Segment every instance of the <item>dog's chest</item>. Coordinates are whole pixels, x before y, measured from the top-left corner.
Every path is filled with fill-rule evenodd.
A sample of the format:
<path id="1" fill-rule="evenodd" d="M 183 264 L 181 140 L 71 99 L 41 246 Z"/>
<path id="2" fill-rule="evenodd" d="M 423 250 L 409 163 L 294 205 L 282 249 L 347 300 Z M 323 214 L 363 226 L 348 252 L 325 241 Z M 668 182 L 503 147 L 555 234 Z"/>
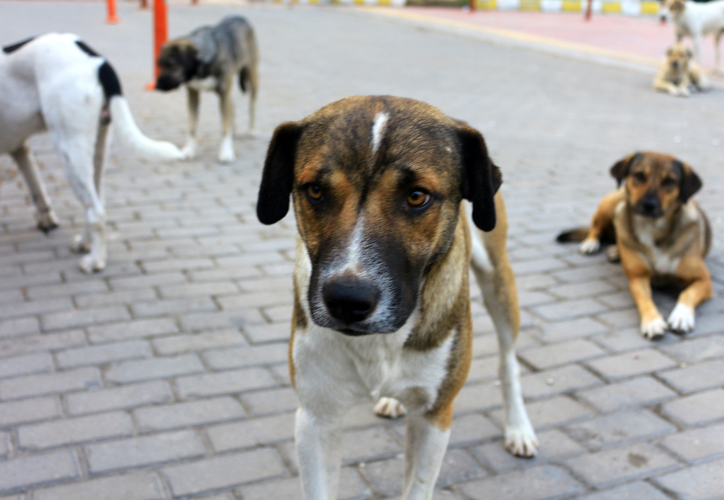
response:
<path id="1" fill-rule="evenodd" d="M 215 91 L 218 87 L 218 78 L 211 76 L 201 79 L 192 79 L 187 82 L 187 86 L 195 90 L 200 91 Z"/>
<path id="2" fill-rule="evenodd" d="M 642 255 L 648 262 L 655 274 L 662 275 L 675 275 L 679 264 L 680 258 L 679 256 L 672 257 L 668 249 L 660 247 L 656 243 L 656 236 L 667 230 L 664 226 L 667 222 L 664 220 L 651 220 L 645 217 L 635 216 L 636 235 L 640 242 L 650 250 L 650 256 L 646 256 Z"/>

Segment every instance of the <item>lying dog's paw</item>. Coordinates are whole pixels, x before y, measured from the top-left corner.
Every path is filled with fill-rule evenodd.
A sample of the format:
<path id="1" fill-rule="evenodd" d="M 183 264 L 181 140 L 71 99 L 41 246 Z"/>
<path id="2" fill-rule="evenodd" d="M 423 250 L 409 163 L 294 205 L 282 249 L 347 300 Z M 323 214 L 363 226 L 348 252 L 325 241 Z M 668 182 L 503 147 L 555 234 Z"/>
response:
<path id="1" fill-rule="evenodd" d="M 679 334 L 687 333 L 693 330 L 695 325 L 695 319 L 694 310 L 689 307 L 681 303 L 677 303 L 670 315 L 667 322 L 670 330 Z"/>
<path id="2" fill-rule="evenodd" d="M 680 97 L 690 97 L 690 92 L 688 89 L 681 87 L 678 89 L 678 93 L 676 95 Z"/>
<path id="3" fill-rule="evenodd" d="M 600 244 L 599 240 L 592 238 L 587 238 L 580 244 L 579 248 L 579 252 L 583 254 L 587 254 L 588 255 L 597 253 L 600 249 Z"/>
<path id="4" fill-rule="evenodd" d="M 395 419 L 406 415 L 406 409 L 399 401 L 393 398 L 381 397 L 375 406 L 374 411 L 376 415 L 385 418 Z"/>
<path id="5" fill-rule="evenodd" d="M 660 315 L 659 317 L 644 324 L 642 322 L 641 331 L 642 335 L 646 338 L 650 340 L 656 340 L 662 338 L 665 334 L 667 328 L 667 324 Z"/>
<path id="6" fill-rule="evenodd" d="M 513 455 L 521 457 L 534 457 L 537 453 L 539 443 L 534 431 L 529 424 L 516 428 L 506 428 L 505 435 L 505 447 Z"/>
<path id="7" fill-rule="evenodd" d="M 90 255 L 86 255 L 81 259 L 79 264 L 81 271 L 87 274 L 90 274 L 104 270 L 106 266 L 105 260 L 97 260 L 94 256 Z"/>
<path id="8" fill-rule="evenodd" d="M 616 245 L 612 245 L 607 249 L 606 254 L 607 260 L 612 263 L 616 263 L 620 262 L 620 256 L 618 248 Z"/>

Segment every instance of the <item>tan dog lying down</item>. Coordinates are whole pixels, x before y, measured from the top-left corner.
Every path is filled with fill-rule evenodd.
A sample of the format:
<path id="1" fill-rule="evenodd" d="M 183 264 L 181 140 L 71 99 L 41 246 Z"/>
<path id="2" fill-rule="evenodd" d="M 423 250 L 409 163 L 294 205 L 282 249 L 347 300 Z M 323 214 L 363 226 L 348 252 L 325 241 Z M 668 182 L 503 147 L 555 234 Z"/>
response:
<path id="1" fill-rule="evenodd" d="M 657 74 L 653 82 L 653 88 L 658 91 L 667 92 L 672 96 L 689 97 L 691 88 L 700 91 L 709 90 L 709 84 L 702 70 L 692 59 L 692 52 L 682 43 L 677 43 L 669 48 L 666 53 L 666 58 L 661 64 Z"/>
<path id="2" fill-rule="evenodd" d="M 558 242 L 581 241 L 580 251 L 585 254 L 597 253 L 602 242 L 615 240 L 617 253 L 629 282 L 630 289 L 641 317 L 641 332 L 648 339 L 662 338 L 667 328 L 680 333 L 691 331 L 695 326 L 694 311 L 696 306 L 712 297 L 712 282 L 704 260 L 710 248 L 712 236 L 709 223 L 704 213 L 692 198 L 702 185 L 701 180 L 689 165 L 671 156 L 652 152 L 631 154 L 611 167 L 611 173 L 622 187 L 602 199 L 589 227 L 561 233 L 557 238 Z M 684 288 L 678 298 L 677 304 L 665 322 L 652 300 L 651 284 L 675 284 Z"/>

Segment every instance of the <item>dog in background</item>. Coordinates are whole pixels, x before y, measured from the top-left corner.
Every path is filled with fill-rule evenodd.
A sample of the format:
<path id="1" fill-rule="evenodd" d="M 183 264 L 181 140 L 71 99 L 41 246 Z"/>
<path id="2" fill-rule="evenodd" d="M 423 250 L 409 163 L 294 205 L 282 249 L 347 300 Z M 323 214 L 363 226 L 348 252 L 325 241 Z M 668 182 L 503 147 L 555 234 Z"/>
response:
<path id="1" fill-rule="evenodd" d="M 375 411 L 392 415 L 408 412 L 403 499 L 431 499 L 450 434 L 454 399 L 466 380 L 472 356 L 472 326 L 468 279 L 470 262 L 497 330 L 500 347 L 500 371 L 505 409 L 505 446 L 517 456 L 535 456 L 538 442 L 523 405 L 515 347 L 520 321 L 515 281 L 506 250 L 507 221 L 502 197 L 498 190 L 502 181 L 499 169 L 490 159 L 482 135 L 465 123 L 451 119 L 432 106 L 408 98 L 350 97 L 330 104 L 300 122 L 289 122 L 278 126 L 270 142 L 259 191 L 257 214 L 261 223 L 274 224 L 288 213 L 291 194 L 298 228 L 289 365 L 291 378 L 300 402 L 295 435 L 304 499 L 335 499 L 340 471 L 342 418 L 349 409 L 366 396 L 379 401 Z M 472 235 L 463 202 L 463 198 L 472 201 Z"/>
<path id="2" fill-rule="evenodd" d="M 601 200 L 590 227 L 561 233 L 557 238 L 558 242 L 582 241 L 580 248 L 581 253 L 592 254 L 599 250 L 602 242 L 616 242 L 615 251 L 610 254 L 611 260 L 620 260 L 641 318 L 641 332 L 647 339 L 662 338 L 667 328 L 674 332 L 685 333 L 693 330 L 695 323 L 694 309 L 702 302 L 711 298 L 713 293 L 710 275 L 704 260 L 710 248 L 712 237 L 710 225 L 704 213 L 692 197 L 702 186 L 701 180 L 689 165 L 671 156 L 652 152 L 640 152 L 628 156 L 612 166 L 611 173 L 621 187 Z M 676 305 L 665 322 L 652 300 L 651 284 L 658 285 L 677 285 L 683 288 Z"/>
<path id="3" fill-rule="evenodd" d="M 692 59 L 692 53 L 683 43 L 679 42 L 668 49 L 666 53 L 666 58 L 661 64 L 653 82 L 653 88 L 658 91 L 667 92 L 673 96 L 688 97 L 692 88 L 699 91 L 703 91 L 708 90 L 709 84 L 705 76 L 700 68 Z"/>
<path id="4" fill-rule="evenodd" d="M 681 42 L 685 36 L 692 38 L 694 45 L 694 60 L 701 65 L 701 42 L 703 37 L 710 34 L 714 34 L 715 61 L 714 72 L 721 73 L 720 58 L 720 42 L 724 28 L 724 0 L 717 0 L 706 3 L 700 3 L 682 0 L 665 0 L 664 5 L 665 10 L 670 13 L 675 25 L 676 42 Z"/>
<path id="5" fill-rule="evenodd" d="M 70 185 L 85 210 L 86 222 L 85 231 L 74 239 L 71 249 L 77 252 L 90 252 L 80 260 L 81 270 L 87 273 L 103 270 L 106 264 L 105 212 L 102 191 L 103 166 L 110 142 L 109 135 L 112 123 L 125 144 L 139 156 L 158 160 L 179 160 L 182 153 L 171 143 L 154 141 L 143 135 L 136 125 L 116 74 L 110 64 L 74 34 L 47 34 L 4 47 L 0 53 L 0 154 L 9 153 L 15 161 L 29 188 L 38 212 L 38 228 L 46 233 L 58 226 L 58 219 L 52 207 L 33 155 L 27 144 L 29 136 L 47 131 L 56 148 Z"/>
<path id="6" fill-rule="evenodd" d="M 228 16 L 217 25 L 200 27 L 188 35 L 170 41 L 163 45 L 158 62 L 160 71 L 155 88 L 162 91 L 170 91 L 185 83 L 188 96 L 189 124 L 189 137 L 182 151 L 185 158 L 192 158 L 196 155 L 198 115 L 201 91 L 213 91 L 219 96 L 222 121 L 222 141 L 218 157 L 220 162 L 225 163 L 233 161 L 235 157 L 233 145 L 234 119 L 234 105 L 232 92 L 237 75 L 242 92 L 249 91 L 249 135 L 254 134 L 255 104 L 258 88 L 258 55 L 256 38 L 253 29 L 247 20 L 240 16 Z"/>

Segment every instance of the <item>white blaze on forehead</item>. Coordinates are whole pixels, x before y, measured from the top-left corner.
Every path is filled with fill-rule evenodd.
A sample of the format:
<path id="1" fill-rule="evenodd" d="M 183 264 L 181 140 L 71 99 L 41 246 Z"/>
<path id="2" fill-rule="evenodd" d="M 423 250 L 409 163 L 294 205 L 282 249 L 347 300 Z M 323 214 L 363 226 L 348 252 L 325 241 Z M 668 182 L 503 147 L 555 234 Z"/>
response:
<path id="1" fill-rule="evenodd" d="M 377 152 L 384 136 L 386 124 L 389 116 L 386 112 L 378 112 L 375 117 L 372 128 L 372 150 L 373 154 Z"/>

